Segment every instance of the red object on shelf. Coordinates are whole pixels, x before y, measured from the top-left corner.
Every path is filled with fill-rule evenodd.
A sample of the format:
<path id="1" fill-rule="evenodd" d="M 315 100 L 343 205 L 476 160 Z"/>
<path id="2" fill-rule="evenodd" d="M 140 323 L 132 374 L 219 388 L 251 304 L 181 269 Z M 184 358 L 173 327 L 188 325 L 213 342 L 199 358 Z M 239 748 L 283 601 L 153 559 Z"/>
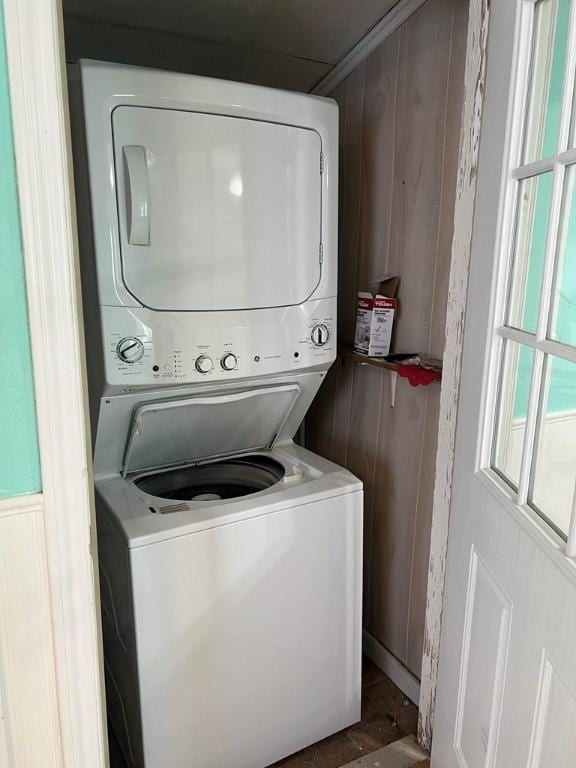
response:
<path id="1" fill-rule="evenodd" d="M 421 385 L 425 386 L 437 381 L 441 381 L 441 371 L 423 367 L 418 365 L 398 363 L 397 370 L 400 377 L 407 378 L 410 384 L 415 387 Z"/>

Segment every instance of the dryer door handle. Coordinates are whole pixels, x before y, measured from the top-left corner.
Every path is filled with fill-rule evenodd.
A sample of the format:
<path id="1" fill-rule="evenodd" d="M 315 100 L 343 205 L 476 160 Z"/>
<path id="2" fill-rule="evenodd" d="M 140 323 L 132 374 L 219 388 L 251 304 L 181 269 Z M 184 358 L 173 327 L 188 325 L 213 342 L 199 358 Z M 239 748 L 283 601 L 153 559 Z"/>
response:
<path id="1" fill-rule="evenodd" d="M 125 145 L 122 150 L 123 154 L 124 176 L 126 204 L 126 222 L 128 243 L 132 245 L 150 245 L 150 234 L 147 163 L 146 156 L 146 147 L 138 145 Z"/>

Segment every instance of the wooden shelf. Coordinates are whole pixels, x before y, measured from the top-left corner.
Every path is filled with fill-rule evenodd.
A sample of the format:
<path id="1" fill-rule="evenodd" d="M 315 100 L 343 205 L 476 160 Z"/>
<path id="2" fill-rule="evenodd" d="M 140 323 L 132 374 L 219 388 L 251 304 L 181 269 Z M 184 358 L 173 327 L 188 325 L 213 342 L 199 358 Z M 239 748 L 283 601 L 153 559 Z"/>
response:
<path id="1" fill-rule="evenodd" d="M 370 357 L 357 353 L 350 345 L 343 345 L 338 348 L 338 353 L 344 358 L 352 360 L 355 364 L 368 365 L 386 369 L 395 372 L 399 369 L 397 363 L 389 362 L 381 358 Z"/>
<path id="2" fill-rule="evenodd" d="M 338 349 L 338 353 L 342 360 L 349 359 L 355 364 L 360 365 L 368 365 L 391 371 L 390 382 L 390 407 L 394 408 L 396 392 L 396 385 L 398 377 L 398 363 L 393 362 L 389 362 L 381 358 L 370 357 L 362 355 L 354 351 L 353 347 L 349 345 L 341 345 Z"/>

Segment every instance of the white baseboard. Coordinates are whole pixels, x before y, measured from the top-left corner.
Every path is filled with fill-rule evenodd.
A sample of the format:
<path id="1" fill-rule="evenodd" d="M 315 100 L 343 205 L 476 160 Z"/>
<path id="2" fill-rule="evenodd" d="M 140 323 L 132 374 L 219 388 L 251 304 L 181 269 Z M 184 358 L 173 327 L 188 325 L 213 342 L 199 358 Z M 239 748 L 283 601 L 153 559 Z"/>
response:
<path id="1" fill-rule="evenodd" d="M 367 631 L 363 629 L 363 651 L 365 655 L 373 661 L 412 702 L 418 705 L 420 696 L 420 682 L 405 666 L 372 635 Z"/>

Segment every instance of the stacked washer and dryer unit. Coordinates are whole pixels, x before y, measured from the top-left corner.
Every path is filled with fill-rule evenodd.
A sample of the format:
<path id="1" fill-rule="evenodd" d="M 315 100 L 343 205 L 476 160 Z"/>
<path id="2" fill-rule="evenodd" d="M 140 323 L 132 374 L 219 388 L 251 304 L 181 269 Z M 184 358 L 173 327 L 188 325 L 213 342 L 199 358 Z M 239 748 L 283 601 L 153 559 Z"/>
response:
<path id="1" fill-rule="evenodd" d="M 293 438 L 336 355 L 337 233 L 337 106 L 329 100 L 235 83 L 82 60 L 71 75 L 86 330 L 94 446 L 94 465 L 108 714 L 128 764 L 140 768 L 262 768 L 360 719 L 362 485 L 352 474 L 293 443 Z"/>

